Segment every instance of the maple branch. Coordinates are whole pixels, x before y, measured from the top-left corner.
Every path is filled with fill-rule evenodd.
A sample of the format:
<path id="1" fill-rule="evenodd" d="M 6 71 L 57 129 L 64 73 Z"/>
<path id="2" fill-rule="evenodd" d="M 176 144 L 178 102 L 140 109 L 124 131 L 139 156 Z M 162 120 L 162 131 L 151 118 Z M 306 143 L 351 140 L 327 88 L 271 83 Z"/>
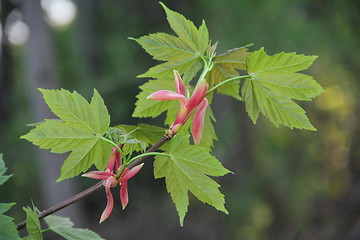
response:
<path id="1" fill-rule="evenodd" d="M 68 206 L 78 201 L 96 191 L 103 187 L 103 181 L 101 181 L 83 191 L 59 203 L 58 204 L 47 209 L 38 214 L 38 219 L 42 219 Z M 158 150 L 161 146 L 171 139 L 166 133 L 162 138 L 145 152 L 146 153 L 154 152 Z M 127 167 L 131 168 L 137 165 L 145 160 L 148 156 L 149 155 L 145 155 L 145 156 L 139 158 L 130 163 Z M 17 225 L 17 230 L 19 230 L 23 229 L 26 225 L 26 221 L 24 221 L 18 224 Z"/>

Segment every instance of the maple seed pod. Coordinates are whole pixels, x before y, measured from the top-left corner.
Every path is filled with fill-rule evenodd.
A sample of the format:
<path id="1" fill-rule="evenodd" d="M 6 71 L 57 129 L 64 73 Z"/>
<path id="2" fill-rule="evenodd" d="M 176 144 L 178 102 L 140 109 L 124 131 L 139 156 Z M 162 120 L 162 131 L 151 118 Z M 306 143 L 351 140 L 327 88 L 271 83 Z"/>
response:
<path id="1" fill-rule="evenodd" d="M 178 100 L 184 105 L 186 104 L 187 100 L 185 96 L 181 94 L 172 91 L 166 90 L 161 90 L 153 93 L 148 96 L 147 99 L 154 100 Z"/>
<path id="2" fill-rule="evenodd" d="M 128 180 L 134 176 L 140 171 L 144 164 L 145 163 L 140 163 L 142 164 L 137 165 L 130 169 L 126 168 L 129 170 L 124 174 L 123 175 L 122 177 L 121 175 L 121 180 Z"/>
<path id="3" fill-rule="evenodd" d="M 107 168 L 108 171 L 113 172 L 114 169 L 118 169 L 120 165 L 121 154 L 120 153 L 117 149 L 118 148 L 114 147 L 112 149 L 112 153 L 111 153 L 109 162 Z"/>
<path id="4" fill-rule="evenodd" d="M 185 96 L 186 96 L 185 85 L 179 73 L 175 69 L 174 72 L 174 78 L 175 84 L 177 91 L 177 93 L 181 94 Z"/>
<path id="5" fill-rule="evenodd" d="M 173 124 L 172 123 L 172 127 L 178 124 L 184 124 L 188 118 L 189 117 L 189 113 L 190 113 L 186 107 L 184 106 L 180 106 L 180 108 L 178 112 L 177 116 Z"/>
<path id="6" fill-rule="evenodd" d="M 117 182 L 116 178 L 113 177 L 109 177 L 104 183 L 107 199 L 107 203 L 106 207 L 101 216 L 100 219 L 99 223 L 101 223 L 107 219 L 110 215 L 113 209 L 114 201 L 113 197 L 111 193 L 110 187 L 113 187 L 114 183 L 116 186 Z"/>
<path id="7" fill-rule="evenodd" d="M 199 105 L 204 98 L 205 98 L 208 87 L 208 85 L 205 79 L 202 79 L 198 84 L 193 93 L 186 106 L 189 112 L 190 112 Z"/>
<path id="8" fill-rule="evenodd" d="M 202 102 L 199 105 L 194 116 L 193 122 L 192 125 L 192 133 L 193 139 L 195 144 L 199 144 L 201 140 L 204 128 L 204 121 L 207 105 L 208 107 L 208 101 L 205 97 Z"/>

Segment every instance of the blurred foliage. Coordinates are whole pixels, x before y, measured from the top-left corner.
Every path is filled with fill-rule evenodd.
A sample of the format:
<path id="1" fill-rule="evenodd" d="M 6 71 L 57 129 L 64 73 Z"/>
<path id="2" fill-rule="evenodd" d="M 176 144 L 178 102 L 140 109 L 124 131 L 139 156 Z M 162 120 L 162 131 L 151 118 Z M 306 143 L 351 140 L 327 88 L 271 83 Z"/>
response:
<path id="1" fill-rule="evenodd" d="M 117 203 L 113 216 L 106 222 L 91 228 L 107 239 L 146 239 L 271 239 L 360 239 L 360 217 L 360 107 L 358 103 L 360 84 L 360 53 L 359 42 L 360 2 L 355 0 L 309 1 L 271 0 L 267 1 L 253 0 L 192 0 L 180 1 L 165 1 L 166 5 L 198 23 L 205 19 L 213 42 L 219 41 L 219 51 L 254 43 L 252 51 L 264 46 L 270 54 L 285 51 L 320 56 L 307 72 L 322 84 L 327 91 L 313 102 L 303 104 L 317 132 L 290 130 L 284 127 L 277 128 L 262 117 L 254 127 L 245 112 L 243 105 L 223 96 L 215 97 L 214 113 L 217 119 L 216 129 L 220 138 L 213 152 L 236 174 L 224 177 L 221 184 L 227 200 L 228 217 L 193 201 L 183 227 L 179 228 L 175 209 L 161 180 L 153 180 L 150 160 L 136 180 L 131 183 L 131 204 L 123 213 Z M 78 13 L 74 23 L 60 29 L 53 29 L 52 34 L 57 63 L 56 67 L 62 87 L 71 90 L 75 89 L 89 98 L 95 86 L 104 98 L 112 117 L 111 124 L 134 124 L 140 121 L 130 117 L 133 110 L 138 87 L 144 80 L 134 78 L 155 63 L 136 43 L 126 39 L 130 36 L 136 37 L 157 31 L 169 32 L 164 13 L 157 1 L 80 1 L 76 1 Z M 0 150 L 14 176 L 7 185 L 11 187 L 1 189 L 0 201 L 29 202 L 30 198 L 40 202 L 36 188 L 37 171 L 31 155 L 31 146 L 18 138 L 27 131 L 25 124 L 31 122 L 24 82 L 22 54 L 24 49 L 20 47 L 12 47 L 13 64 L 11 68 L 11 114 L 9 118 L 1 118 L 0 131 Z M 89 225 L 96 223 L 105 202 L 102 192 L 85 199 Z M 93 182 L 81 179 L 82 184 L 88 186 Z"/>

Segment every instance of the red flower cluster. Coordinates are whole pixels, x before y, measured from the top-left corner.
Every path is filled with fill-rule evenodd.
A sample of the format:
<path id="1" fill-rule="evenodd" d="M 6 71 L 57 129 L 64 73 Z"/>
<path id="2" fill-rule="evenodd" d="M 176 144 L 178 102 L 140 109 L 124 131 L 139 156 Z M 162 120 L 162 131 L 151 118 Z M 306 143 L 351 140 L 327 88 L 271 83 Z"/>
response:
<path id="1" fill-rule="evenodd" d="M 194 117 L 192 125 L 192 134 L 195 145 L 196 144 L 200 143 L 204 127 L 204 119 L 208 102 L 209 101 L 205 98 L 208 87 L 208 85 L 205 79 L 200 80 L 197 85 L 189 100 L 186 96 L 186 92 L 184 83 L 179 73 L 174 70 L 174 78 L 177 92 L 166 90 L 161 90 L 153 93 L 147 97 L 147 99 L 158 100 L 172 100 L 176 99 L 180 101 L 180 107 L 175 121 L 170 128 L 173 134 L 176 134 L 189 118 L 192 114 L 195 108 L 197 108 Z"/>
<path id="2" fill-rule="evenodd" d="M 105 171 L 93 171 L 82 175 L 82 176 L 91 178 L 95 179 L 106 180 L 103 182 L 106 191 L 107 201 L 107 205 L 100 218 L 100 223 L 107 219 L 110 215 L 113 209 L 114 201 L 113 197 L 110 190 L 110 187 L 115 187 L 120 184 L 120 198 L 123 210 L 127 205 L 129 200 L 128 195 L 128 180 L 134 176 L 139 172 L 143 165 L 143 163 L 136 166 L 130 169 L 129 168 L 125 168 L 118 180 L 116 176 L 121 168 L 121 155 L 117 148 L 113 147 L 113 151 L 110 157 L 108 165 Z"/>

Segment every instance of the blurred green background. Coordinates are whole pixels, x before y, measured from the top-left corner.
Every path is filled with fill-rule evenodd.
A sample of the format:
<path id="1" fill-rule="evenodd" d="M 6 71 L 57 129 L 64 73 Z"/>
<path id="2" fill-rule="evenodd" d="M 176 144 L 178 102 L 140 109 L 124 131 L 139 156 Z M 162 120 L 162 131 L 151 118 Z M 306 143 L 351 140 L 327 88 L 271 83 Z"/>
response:
<path id="1" fill-rule="evenodd" d="M 104 191 L 99 191 L 68 209 L 60 211 L 60 215 L 72 217 L 76 226 L 90 228 L 108 239 L 243 239 L 247 240 L 266 239 L 304 239 L 308 240 L 327 239 L 360 239 L 360 107 L 358 103 L 360 84 L 360 29 L 360 2 L 356 0 L 301 0 L 297 1 L 283 0 L 187 0 L 183 1 L 163 1 L 167 6 L 181 13 L 198 25 L 205 19 L 213 42 L 219 41 L 218 53 L 253 42 L 252 52 L 263 46 L 269 55 L 284 51 L 320 56 L 306 73 L 313 76 L 327 91 L 312 102 L 301 102 L 317 132 L 291 130 L 284 127 L 277 128 L 262 116 L 254 126 L 245 112 L 244 104 L 225 96 L 215 96 L 214 112 L 217 119 L 216 128 L 219 138 L 213 153 L 235 174 L 216 179 L 222 184 L 221 190 L 226 196 L 226 206 L 230 213 L 226 216 L 192 197 L 184 228 L 180 228 L 175 207 L 166 191 L 164 180 L 153 180 L 151 160 L 129 185 L 130 205 L 122 212 L 117 189 L 113 189 L 116 203 L 111 217 L 99 226 L 97 222 L 106 204 Z M 38 150 L 29 143 L 18 138 L 30 129 L 26 124 L 40 121 L 45 117 L 52 117 L 35 88 L 63 88 L 77 91 L 89 99 L 95 87 L 103 96 L 110 112 L 112 125 L 144 122 L 161 125 L 161 119 L 131 119 L 139 85 L 146 81 L 135 77 L 157 63 L 134 42 L 126 39 L 160 31 L 171 33 L 161 6 L 154 0 L 115 1 L 79 0 L 1 0 L 0 131 L 0 148 L 10 172 L 15 176 L 0 188 L 0 202 L 18 202 L 11 212 L 18 222 L 24 220 L 23 205 L 31 205 L 31 198 L 37 207 L 44 209 L 95 183 L 89 179 L 78 178 L 58 183 L 53 183 L 59 175 L 59 166 L 65 157 Z"/>

